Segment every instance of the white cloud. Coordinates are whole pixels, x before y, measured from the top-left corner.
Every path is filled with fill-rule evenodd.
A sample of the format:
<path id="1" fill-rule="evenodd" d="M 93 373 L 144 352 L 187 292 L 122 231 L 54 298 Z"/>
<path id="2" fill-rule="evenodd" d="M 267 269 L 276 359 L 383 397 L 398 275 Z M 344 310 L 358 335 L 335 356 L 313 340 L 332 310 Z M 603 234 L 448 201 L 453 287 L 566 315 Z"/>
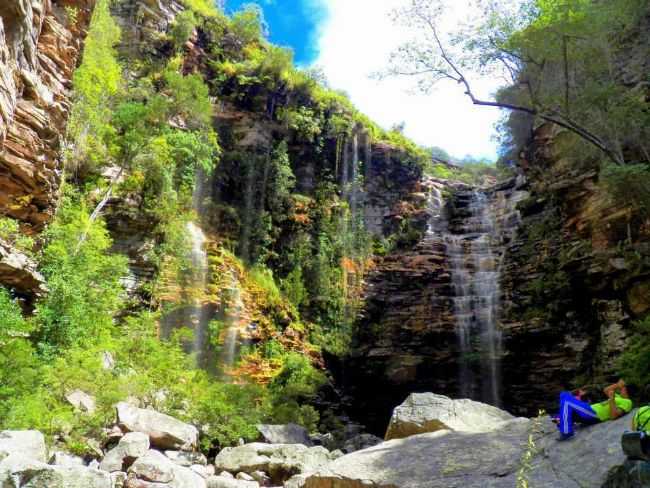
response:
<path id="1" fill-rule="evenodd" d="M 323 0 L 329 8 L 329 16 L 321 27 L 319 46 L 320 55 L 314 64 L 322 67 L 332 87 L 346 91 L 356 106 L 384 127 L 404 121 L 406 125 L 406 134 L 419 144 L 442 147 L 453 155 L 495 156 L 496 144 L 492 139 L 494 124 L 500 115 L 497 109 L 473 106 L 460 88 L 453 83 L 440 83 L 429 96 L 408 91 L 413 85 L 413 81 L 406 78 L 378 81 L 370 79 L 369 75 L 385 67 L 390 52 L 406 37 L 391 21 L 389 15 L 392 9 L 401 4 L 405 0 Z M 494 92 L 500 83 L 495 81 L 481 82 L 478 93 Z"/>

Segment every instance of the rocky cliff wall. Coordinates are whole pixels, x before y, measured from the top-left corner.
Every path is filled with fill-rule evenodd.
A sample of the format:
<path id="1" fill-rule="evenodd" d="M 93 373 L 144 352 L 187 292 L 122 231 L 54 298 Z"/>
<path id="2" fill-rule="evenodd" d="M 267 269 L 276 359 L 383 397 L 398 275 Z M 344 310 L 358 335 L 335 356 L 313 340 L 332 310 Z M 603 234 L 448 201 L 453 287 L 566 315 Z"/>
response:
<path id="1" fill-rule="evenodd" d="M 367 277 L 363 311 L 359 318 L 352 352 L 340 370 L 340 377 L 351 400 L 351 410 L 362 416 L 367 425 L 380 434 L 392 409 L 411 392 L 434 391 L 457 396 L 482 397 L 483 380 L 488 374 L 483 361 L 488 353 L 481 342 L 481 317 L 498 312 L 478 288 L 473 291 L 461 280 L 464 272 L 481 279 L 493 272 L 506 246 L 510 244 L 510 233 L 498 230 L 507 227 L 516 199 L 522 196 L 521 182 L 513 179 L 507 183 L 478 193 L 467 185 L 443 180 L 427 180 L 421 185 L 431 198 L 423 219 L 419 213 L 412 217 L 428 222 L 426 234 L 414 247 L 392 253 L 380 260 Z M 471 338 L 463 351 L 460 338 L 458 317 L 464 304 L 485 305 L 485 309 L 464 311 L 476 316 L 467 321 Z M 493 218 L 493 228 L 487 229 L 470 207 L 476 194 L 484 195 L 486 208 Z M 480 240 L 479 233 L 492 232 L 491 242 L 495 247 L 495 255 L 471 255 L 471 247 Z M 459 251 L 468 253 L 464 258 L 450 251 L 456 242 Z M 459 296 L 464 290 L 477 296 Z"/>
<path id="2" fill-rule="evenodd" d="M 40 230 L 54 213 L 62 173 L 60 149 L 71 104 L 70 100 L 71 78 L 81 51 L 86 30 L 95 0 L 5 0 L 0 7 L 0 213 L 23 221 L 26 230 Z"/>
<path id="3" fill-rule="evenodd" d="M 599 182 L 599 172 L 593 167 L 579 167 L 563 156 L 559 149 L 564 133 L 548 126 L 539 127 L 520 164 L 524 178 L 493 190 L 507 200 L 518 194 L 519 230 L 503 242 L 497 327 L 501 335 L 498 353 L 501 404 L 515 414 L 533 415 L 541 408 L 554 409 L 558 390 L 605 383 L 616 373 L 616 363 L 629 338 L 633 322 L 650 312 L 650 228 L 634 209 L 615 203 Z M 457 396 L 481 398 L 479 389 L 461 384 L 470 377 L 462 373 L 463 352 L 460 348 L 458 310 L 452 298 L 458 283 L 451 266 L 450 243 L 444 236 L 473 217 L 464 210 L 464 189 L 443 183 L 438 190 L 450 196 L 447 206 L 449 228 L 437 229 L 413 248 L 384 257 L 367 278 L 365 305 L 359 321 L 355 345 L 340 375 L 354 410 L 368 422 L 369 427 L 379 433 L 393 407 L 412 391 L 435 391 Z M 474 377 L 489 374 L 477 357 L 466 358 L 475 365 Z M 472 322 L 481 320 L 480 311 L 474 310 Z"/>
<path id="4" fill-rule="evenodd" d="M 550 407 L 554 403 L 553 392 L 570 387 L 606 382 L 616 369 L 616 359 L 624 349 L 633 321 L 650 311 L 650 236 L 648 224 L 631 208 L 615 203 L 599 183 L 599 172 L 593 168 L 580 168 L 562 156 L 557 147 L 564 134 L 549 125 L 538 128 L 521 164 L 529 180 L 531 198 L 521 203 L 522 225 L 516 239 L 510 247 L 504 263 L 503 280 L 504 305 L 501 323 L 504 333 L 504 380 L 507 404 L 516 413 L 532 413 L 540 406 Z"/>

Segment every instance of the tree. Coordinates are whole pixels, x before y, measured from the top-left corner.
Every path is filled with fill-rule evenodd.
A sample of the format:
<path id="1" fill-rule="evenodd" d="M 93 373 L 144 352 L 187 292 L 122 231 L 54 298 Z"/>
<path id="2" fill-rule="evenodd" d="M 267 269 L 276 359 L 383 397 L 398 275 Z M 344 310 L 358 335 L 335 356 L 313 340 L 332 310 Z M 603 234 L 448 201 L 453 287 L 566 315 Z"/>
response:
<path id="1" fill-rule="evenodd" d="M 615 164 L 624 164 L 622 128 L 633 119 L 638 121 L 644 112 L 634 114 L 628 99 L 630 95 L 616 78 L 614 64 L 613 29 L 634 24 L 641 7 L 641 0 L 613 0 L 606 2 L 593 2 L 586 0 L 523 0 L 516 5 L 506 0 L 479 0 L 480 20 L 455 33 L 445 32 L 443 28 L 448 12 L 446 0 L 411 0 L 408 6 L 396 12 L 396 19 L 406 25 L 415 35 L 414 39 L 402 45 L 391 57 L 388 74 L 417 77 L 420 89 L 428 93 L 439 81 L 449 80 L 458 84 L 475 105 L 495 107 L 530 115 L 565 128 L 597 149 Z M 472 73 L 504 75 L 512 87 L 501 91 L 495 99 L 483 99 L 475 92 L 471 77 Z"/>

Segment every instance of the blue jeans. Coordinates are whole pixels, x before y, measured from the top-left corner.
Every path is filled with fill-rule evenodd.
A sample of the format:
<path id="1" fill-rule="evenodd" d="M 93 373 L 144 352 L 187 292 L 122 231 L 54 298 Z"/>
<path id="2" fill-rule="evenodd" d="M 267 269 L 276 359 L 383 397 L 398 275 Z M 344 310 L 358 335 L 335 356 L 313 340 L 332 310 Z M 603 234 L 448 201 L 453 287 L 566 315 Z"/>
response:
<path id="1" fill-rule="evenodd" d="M 569 391 L 564 391 L 560 393 L 559 429 L 561 434 L 565 435 L 569 435 L 573 434 L 573 424 L 576 416 L 582 421 L 586 423 L 598 423 L 600 420 L 595 412 L 588 403 L 578 400 Z"/>

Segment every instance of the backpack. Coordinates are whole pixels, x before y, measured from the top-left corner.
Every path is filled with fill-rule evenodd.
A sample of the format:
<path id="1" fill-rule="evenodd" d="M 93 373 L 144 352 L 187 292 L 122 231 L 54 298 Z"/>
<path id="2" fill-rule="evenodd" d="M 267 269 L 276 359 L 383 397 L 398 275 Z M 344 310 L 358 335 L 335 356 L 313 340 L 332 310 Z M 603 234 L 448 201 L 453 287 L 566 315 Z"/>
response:
<path id="1" fill-rule="evenodd" d="M 645 432 L 650 428 L 650 405 L 649 405 L 639 408 L 634 417 L 633 422 L 636 431 Z"/>
<path id="2" fill-rule="evenodd" d="M 650 429 L 650 406 L 640 407 L 636 413 L 633 420 L 633 424 L 636 430 L 633 432 L 626 432 L 622 435 L 621 442 L 622 448 L 628 459 L 635 460 L 650 460 L 650 433 L 646 433 L 646 429 Z"/>

